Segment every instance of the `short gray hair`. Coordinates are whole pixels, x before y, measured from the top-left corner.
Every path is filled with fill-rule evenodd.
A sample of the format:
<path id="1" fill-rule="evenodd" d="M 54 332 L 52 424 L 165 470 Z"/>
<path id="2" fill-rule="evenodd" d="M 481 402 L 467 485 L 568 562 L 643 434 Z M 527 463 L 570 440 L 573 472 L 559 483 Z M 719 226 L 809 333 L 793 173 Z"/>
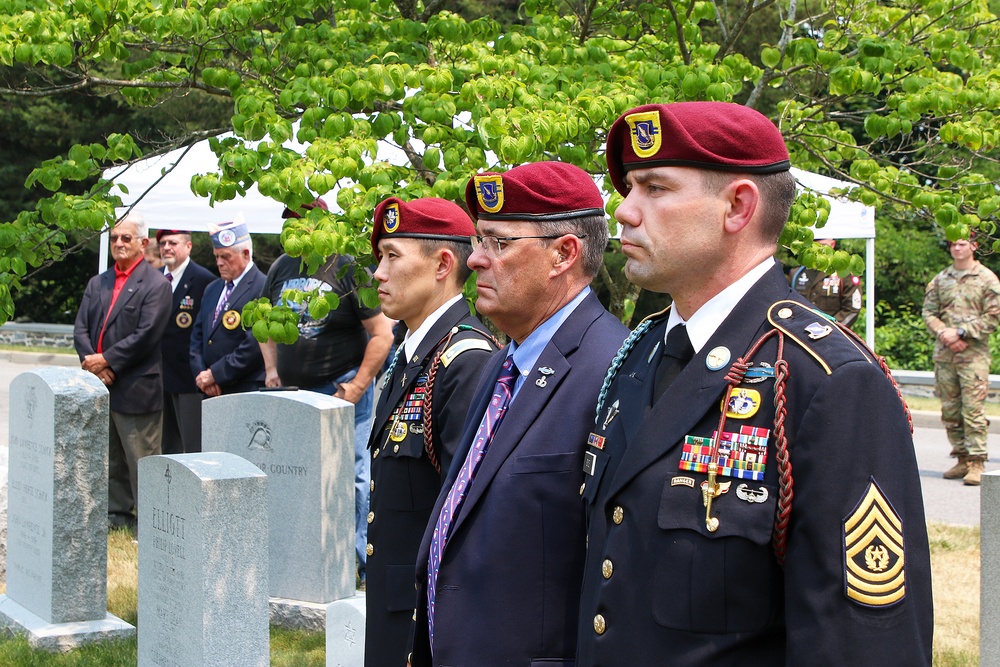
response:
<path id="1" fill-rule="evenodd" d="M 599 271 L 604 259 L 604 255 L 610 235 L 607 219 L 603 214 L 591 215 L 573 219 L 565 220 L 541 222 L 537 223 L 539 228 L 551 234 L 565 235 L 572 234 L 582 238 L 583 250 L 583 270 L 588 278 L 593 279 Z"/>
<path id="2" fill-rule="evenodd" d="M 115 226 L 128 222 L 135 224 L 137 230 L 136 234 L 138 238 L 148 238 L 148 227 L 143 216 L 139 213 L 134 212 L 130 212 L 123 218 L 117 222 Z"/>

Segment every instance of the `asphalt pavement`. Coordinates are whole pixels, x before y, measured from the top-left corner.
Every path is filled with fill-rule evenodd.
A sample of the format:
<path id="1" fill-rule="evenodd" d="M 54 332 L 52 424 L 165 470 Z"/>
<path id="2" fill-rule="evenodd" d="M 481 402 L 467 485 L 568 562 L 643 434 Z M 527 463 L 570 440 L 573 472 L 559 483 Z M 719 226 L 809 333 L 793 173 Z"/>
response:
<path id="1" fill-rule="evenodd" d="M 955 462 L 948 455 L 950 449 L 937 412 L 914 412 L 914 444 L 919 467 L 927 519 L 933 521 L 961 525 L 978 526 L 980 522 L 980 488 L 962 485 L 961 480 L 946 480 L 940 475 Z M 9 420 L 18 418 L 10 414 L 9 399 L 9 383 L 19 374 L 42 366 L 51 365 L 78 367 L 76 355 L 56 354 L 38 354 L 15 352 L 0 352 L 0 474 L 6 476 Z M 993 454 L 986 466 L 987 472 L 1000 469 L 1000 420 L 996 420 L 989 435 L 989 449 Z"/>

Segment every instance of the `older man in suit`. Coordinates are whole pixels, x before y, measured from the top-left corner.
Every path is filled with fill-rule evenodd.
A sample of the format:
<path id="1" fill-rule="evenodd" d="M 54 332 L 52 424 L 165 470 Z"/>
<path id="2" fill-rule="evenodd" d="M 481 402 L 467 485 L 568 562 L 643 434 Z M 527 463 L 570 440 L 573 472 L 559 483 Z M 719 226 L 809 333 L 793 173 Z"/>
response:
<path id="1" fill-rule="evenodd" d="M 163 454 L 201 452 L 201 402 L 204 396 L 196 386 L 190 365 L 190 341 L 193 324 L 206 288 L 216 278 L 213 274 L 189 258 L 192 247 L 191 235 L 188 231 L 160 229 L 155 235 L 163 265 L 163 272 L 171 286 L 173 295 L 171 313 L 161 344 L 163 361 L 164 409 L 162 449 Z"/>
<path id="2" fill-rule="evenodd" d="M 240 220 L 209 227 L 220 278 L 207 287 L 192 331 L 190 347 L 190 363 L 197 387 L 208 397 L 257 390 L 264 386 L 265 372 L 260 347 L 250 330 L 242 327 L 241 312 L 245 304 L 261 295 L 265 276 L 254 264 L 252 258 L 252 241 L 245 223 Z"/>
<path id="3" fill-rule="evenodd" d="M 607 368 L 628 330 L 603 308 L 588 285 L 601 266 L 609 232 L 602 199 L 591 177 L 578 167 L 556 162 L 542 162 L 475 176 L 467 185 L 466 202 L 478 221 L 469 267 L 477 272 L 477 308 L 513 340 L 484 367 L 453 464 L 431 516 L 418 557 L 418 599 L 412 665 L 573 664 L 576 639 L 575 623 L 585 546 L 583 509 L 579 496 L 587 432 Z"/>
<path id="4" fill-rule="evenodd" d="M 114 527 L 135 527 L 136 521 L 133 512 L 137 498 L 137 460 L 145 456 L 160 453 L 163 399 L 160 341 L 166 326 L 170 305 L 170 287 L 163 275 L 143 260 L 148 241 L 146 224 L 138 214 L 130 214 L 116 225 L 110 233 L 111 251 L 115 266 L 91 279 L 86 287 L 74 326 L 74 343 L 84 369 L 96 375 L 108 387 L 110 394 L 109 468 L 109 524 Z"/>

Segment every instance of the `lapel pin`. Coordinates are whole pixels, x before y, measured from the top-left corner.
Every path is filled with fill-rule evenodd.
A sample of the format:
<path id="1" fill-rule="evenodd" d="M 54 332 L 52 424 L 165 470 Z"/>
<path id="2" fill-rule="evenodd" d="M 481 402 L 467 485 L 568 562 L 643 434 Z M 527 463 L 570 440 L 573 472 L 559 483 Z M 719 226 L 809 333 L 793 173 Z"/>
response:
<path id="1" fill-rule="evenodd" d="M 609 408 L 605 419 L 603 425 L 603 429 L 606 431 L 609 425 L 614 418 L 618 415 L 619 411 L 619 400 L 615 400 L 613 404 Z"/>
<path id="2" fill-rule="evenodd" d="M 712 349 L 708 354 L 706 358 L 706 366 L 709 370 L 716 371 L 725 367 L 729 362 L 731 358 L 731 352 L 726 346 L 719 346 Z"/>
<path id="3" fill-rule="evenodd" d="M 544 388 L 547 384 L 546 378 L 551 375 L 555 373 L 554 369 L 547 367 L 538 367 L 538 372 L 542 374 L 542 377 L 538 378 L 535 384 L 539 387 Z"/>

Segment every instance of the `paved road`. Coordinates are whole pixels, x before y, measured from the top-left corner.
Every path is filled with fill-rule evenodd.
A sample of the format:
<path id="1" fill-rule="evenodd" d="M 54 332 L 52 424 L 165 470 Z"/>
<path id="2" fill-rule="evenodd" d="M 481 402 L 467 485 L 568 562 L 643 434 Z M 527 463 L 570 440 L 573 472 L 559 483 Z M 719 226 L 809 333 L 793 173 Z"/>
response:
<path id="1" fill-rule="evenodd" d="M 937 414 L 924 412 L 914 414 L 915 429 L 914 439 L 922 483 L 927 519 L 935 521 L 964 525 L 979 525 L 979 487 L 965 487 L 960 480 L 944 480 L 940 474 L 954 463 L 947 455 L 950 450 Z M 0 352 L 0 472 L 6 473 L 8 421 L 11 417 L 9 406 L 9 387 L 11 380 L 19 374 L 44 365 L 60 365 L 77 366 L 76 357 L 71 355 L 42 355 L 11 352 Z M 987 462 L 986 471 L 1000 470 L 1000 419 L 990 429 L 998 432 L 989 434 L 989 447 L 994 456 Z"/>

